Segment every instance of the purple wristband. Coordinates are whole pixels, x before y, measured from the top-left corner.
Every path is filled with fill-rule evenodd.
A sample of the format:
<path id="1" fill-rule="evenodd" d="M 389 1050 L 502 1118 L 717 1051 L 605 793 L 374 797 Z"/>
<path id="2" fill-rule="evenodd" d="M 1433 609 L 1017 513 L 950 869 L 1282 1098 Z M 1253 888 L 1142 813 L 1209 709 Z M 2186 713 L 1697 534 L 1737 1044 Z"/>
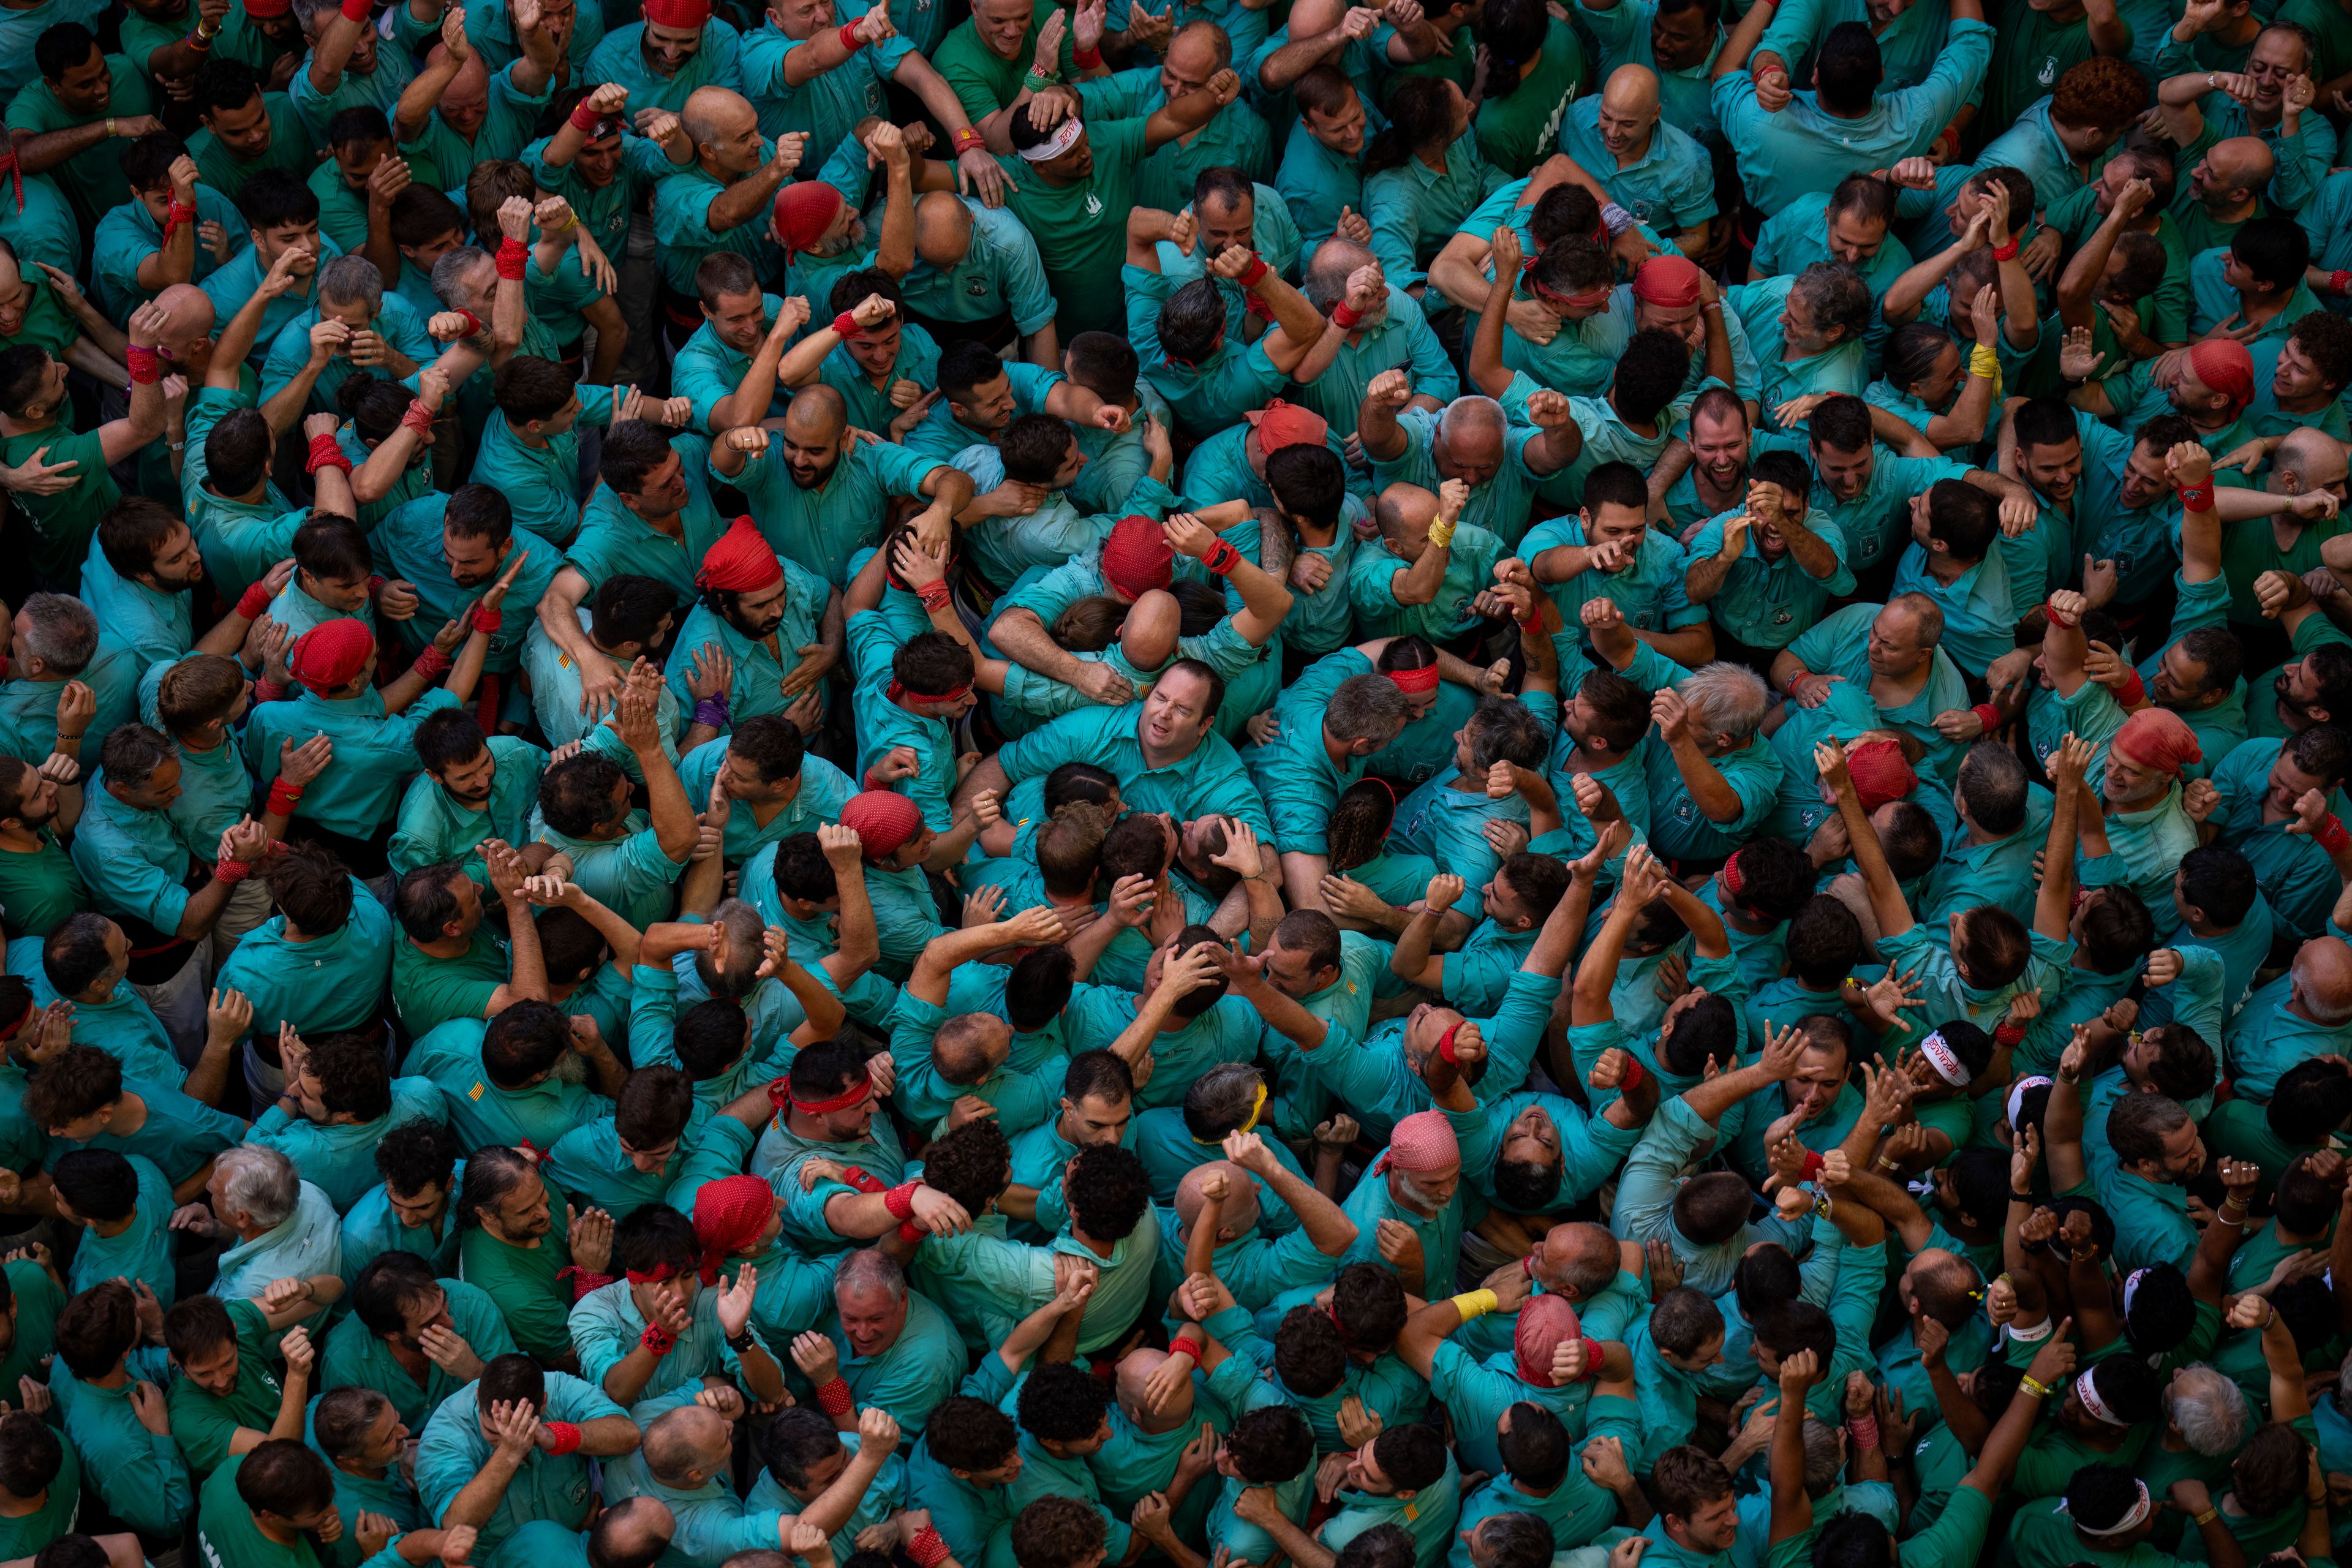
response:
<path id="1" fill-rule="evenodd" d="M 698 699 L 693 710 L 691 721 L 696 724 L 704 724 L 715 729 L 724 729 L 730 726 L 729 706 L 725 698 Z"/>

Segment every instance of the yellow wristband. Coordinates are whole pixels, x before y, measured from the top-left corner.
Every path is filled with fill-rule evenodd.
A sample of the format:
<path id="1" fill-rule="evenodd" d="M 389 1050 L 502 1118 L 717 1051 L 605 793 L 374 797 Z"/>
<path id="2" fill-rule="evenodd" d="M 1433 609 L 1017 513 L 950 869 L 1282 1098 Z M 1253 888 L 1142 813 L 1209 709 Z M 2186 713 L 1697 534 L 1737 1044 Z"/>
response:
<path id="1" fill-rule="evenodd" d="M 1430 543 L 1440 548 L 1449 548 L 1456 531 L 1457 523 L 1440 519 L 1430 523 L 1427 536 Z"/>
<path id="2" fill-rule="evenodd" d="M 1971 375 L 1998 380 L 2000 374 L 2000 366 L 1997 353 L 1990 346 L 1978 342 L 1972 348 L 1969 369 Z"/>
<path id="3" fill-rule="evenodd" d="M 2220 1518 L 2218 1508 L 2210 1508 L 2205 1510 L 2193 1516 L 2193 1522 L 2200 1527 Z"/>
<path id="4" fill-rule="evenodd" d="M 2046 1399 L 2052 1391 L 2046 1386 L 2029 1374 L 2021 1379 L 2020 1389 L 2035 1399 Z"/>
<path id="5" fill-rule="evenodd" d="M 551 235 L 566 232 L 578 225 L 577 214 L 567 210 L 562 221 L 544 227 L 544 232 Z"/>
<path id="6" fill-rule="evenodd" d="M 1464 1322 L 1496 1311 L 1499 1308 L 1499 1298 L 1493 1289 L 1483 1289 L 1456 1295 L 1451 1299 Z"/>

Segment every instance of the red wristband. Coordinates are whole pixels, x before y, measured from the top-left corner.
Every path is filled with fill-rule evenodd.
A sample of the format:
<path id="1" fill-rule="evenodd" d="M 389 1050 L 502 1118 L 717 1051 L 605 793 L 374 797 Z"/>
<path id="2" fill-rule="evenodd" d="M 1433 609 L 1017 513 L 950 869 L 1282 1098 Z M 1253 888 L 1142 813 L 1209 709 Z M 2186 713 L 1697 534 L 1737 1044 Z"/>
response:
<path id="1" fill-rule="evenodd" d="M 268 798 L 266 813 L 272 816 L 291 816 L 294 807 L 304 793 L 302 787 L 294 785 L 281 776 L 273 782 Z"/>
<path id="2" fill-rule="evenodd" d="M 430 434 L 436 417 L 433 410 L 420 399 L 412 399 L 404 413 L 401 421 L 402 426 L 409 429 L 423 437 Z"/>
<path id="3" fill-rule="evenodd" d="M 832 329 L 845 341 L 862 336 L 863 329 L 856 320 L 853 311 L 844 311 L 838 314 L 832 324 Z"/>
<path id="4" fill-rule="evenodd" d="M 855 1406 L 853 1391 L 845 1379 L 837 1374 L 815 1390 L 815 1396 L 825 1415 L 836 1417 L 850 1414 Z"/>
<path id="5" fill-rule="evenodd" d="M 282 684 L 264 678 L 256 680 L 254 700 L 257 703 L 285 700 L 289 694 L 289 688 Z"/>
<path id="6" fill-rule="evenodd" d="M 1331 318 L 1334 323 L 1341 327 L 1343 331 L 1351 331 L 1360 324 L 1362 318 L 1360 314 L 1343 300 L 1334 306 Z"/>
<path id="7" fill-rule="evenodd" d="M 2072 626 L 2077 623 L 2073 620 L 2063 618 L 2054 606 L 2054 595 L 2049 600 L 2045 600 L 2044 611 L 2049 619 L 2063 626 Z"/>
<path id="8" fill-rule="evenodd" d="M 889 1189 L 884 1195 L 886 1209 L 892 1218 L 904 1222 L 912 1218 L 914 1210 L 914 1194 L 922 1184 L 919 1182 L 906 1182 Z"/>
<path id="9" fill-rule="evenodd" d="M 582 1428 L 575 1424 L 565 1422 L 542 1422 L 551 1439 L 550 1453 L 559 1457 L 573 1453 L 580 1447 L 582 1440 Z M 347 0 L 346 10 L 348 15 L 349 4 Z"/>
<path id="10" fill-rule="evenodd" d="M 2210 511 L 2214 506 L 2214 487 L 2210 479 L 2198 485 L 2176 487 L 2176 491 L 2185 511 Z"/>
<path id="11" fill-rule="evenodd" d="M 866 41 L 857 34 L 858 22 L 842 25 L 837 33 L 838 40 L 847 53 L 854 55 L 865 47 Z"/>
<path id="12" fill-rule="evenodd" d="M 651 1352 L 658 1357 L 667 1355 L 677 1344 L 676 1338 L 667 1331 L 656 1325 L 648 1324 L 638 1338 L 640 1346 Z"/>
<path id="13" fill-rule="evenodd" d="M 1621 1096 L 1630 1092 L 1640 1086 L 1648 1076 L 1639 1058 L 1628 1052 L 1625 1069 L 1619 1087 Z"/>
<path id="14" fill-rule="evenodd" d="M 372 19 L 372 0 L 341 0 L 341 14 L 346 19 L 358 23 L 365 24 Z"/>
<path id="15" fill-rule="evenodd" d="M 2143 679 L 2137 670 L 2132 670 L 2125 683 L 2115 689 L 2114 696 L 2118 704 L 2127 709 L 2134 708 L 2146 700 L 2146 687 Z"/>
<path id="16" fill-rule="evenodd" d="M 926 1524 L 906 1548 L 907 1555 L 920 1568 L 936 1568 L 950 1557 L 951 1550 L 936 1527 Z"/>
<path id="17" fill-rule="evenodd" d="M 502 609 L 495 606 L 476 606 L 471 615 L 471 629 L 489 633 L 499 631 L 502 625 Z"/>
<path id="18" fill-rule="evenodd" d="M 1808 1150 L 1801 1169 L 1800 1181 L 1810 1182 L 1814 1180 L 1825 1163 L 1824 1157 L 1818 1152 Z"/>
<path id="19" fill-rule="evenodd" d="M 436 646 L 428 644 L 415 660 L 412 668 L 430 680 L 436 680 L 452 668 L 452 659 Z"/>
<path id="20" fill-rule="evenodd" d="M 2352 269 L 2336 269 L 2331 272 L 2329 279 L 2329 290 L 2338 296 L 2352 294 Z"/>
<path id="21" fill-rule="evenodd" d="M 1271 271 L 1270 267 L 1259 257 L 1253 253 L 1249 265 L 1234 281 L 1242 288 L 1248 289 L 1253 287 Z"/>
<path id="22" fill-rule="evenodd" d="M 574 106 L 570 114 L 568 123 L 574 129 L 581 131 L 584 134 L 593 135 L 604 118 L 590 107 L 587 99 L 583 98 Z"/>
<path id="23" fill-rule="evenodd" d="M 616 1276 L 599 1274 L 574 1265 L 559 1269 L 558 1279 L 569 1279 L 572 1283 L 572 1299 L 575 1303 L 595 1290 L 614 1282 Z"/>
<path id="24" fill-rule="evenodd" d="M 233 884 L 242 881 L 250 874 L 252 868 L 247 863 L 223 857 L 216 859 L 213 875 L 215 879 L 226 884 Z"/>
<path id="25" fill-rule="evenodd" d="M 1092 48 L 1082 50 L 1074 50 L 1074 63 L 1082 69 L 1091 69 L 1100 68 L 1105 61 L 1097 45 Z"/>
<path id="26" fill-rule="evenodd" d="M 163 242 L 169 246 L 178 229 L 199 222 L 199 212 L 195 206 L 172 199 L 167 205 L 167 212 L 163 229 Z"/>
<path id="27" fill-rule="evenodd" d="M 2009 237 L 2009 243 L 2005 245 L 1997 245 L 1992 247 L 1992 258 L 1996 261 L 2013 261 L 2017 259 L 2017 237 L 2013 234 Z"/>
<path id="28" fill-rule="evenodd" d="M 156 384 L 162 378 L 162 357 L 154 349 L 131 344 L 126 346 L 126 363 L 131 383 L 140 385 Z"/>
<path id="29" fill-rule="evenodd" d="M 1998 727 L 2000 721 L 2000 710 L 1994 706 L 1987 703 L 1975 705 L 1970 710 L 1979 720 L 1985 732 L 1989 733 Z"/>
<path id="30" fill-rule="evenodd" d="M 454 312 L 464 319 L 467 324 L 465 331 L 460 334 L 461 338 L 468 338 L 479 334 L 485 328 L 480 319 L 468 310 L 460 309 Z"/>
<path id="31" fill-rule="evenodd" d="M 2337 816 L 2331 814 L 2313 837 L 2322 848 L 2332 855 L 2345 847 L 2347 843 L 2352 843 L 2352 831 L 2348 831 Z"/>
<path id="32" fill-rule="evenodd" d="M 1204 1350 L 1202 1344 L 1187 1331 L 1171 1338 L 1169 1348 L 1169 1354 L 1182 1353 L 1190 1355 L 1197 1365 L 1203 1359 Z"/>
<path id="33" fill-rule="evenodd" d="M 1262 294 L 1250 293 L 1244 300 L 1245 314 L 1270 322 L 1276 319 L 1272 306 Z"/>
<path id="34" fill-rule="evenodd" d="M 502 238 L 495 257 L 498 277 L 502 280 L 521 280 L 524 277 L 529 252 L 522 242 L 509 238 Z"/>
<path id="35" fill-rule="evenodd" d="M 927 610 L 936 610 L 947 607 L 951 602 L 951 593 L 943 580 L 933 580 L 918 585 L 914 592 Z"/>
<path id="36" fill-rule="evenodd" d="M 241 595 L 235 613 L 248 621 L 257 619 L 268 610 L 273 596 L 266 583 L 255 583 L 247 587 Z"/>
<path id="37" fill-rule="evenodd" d="M 927 1238 L 929 1233 L 914 1221 L 908 1220 L 901 1223 L 898 1228 L 897 1235 L 901 1241 L 909 1245 L 918 1245 Z"/>
<path id="38" fill-rule="evenodd" d="M 1996 1026 L 1992 1035 L 1997 1045 L 2012 1048 L 2023 1041 L 2027 1033 L 2025 1026 L 2004 1022 Z"/>
<path id="39" fill-rule="evenodd" d="M 967 151 L 976 150 L 986 151 L 985 138 L 976 130 L 968 126 L 955 131 L 951 136 L 951 144 L 954 152 L 959 154 Z"/>
<path id="40" fill-rule="evenodd" d="M 1604 1374 L 1605 1342 L 1587 1337 L 1581 1342 L 1585 1358 L 1585 1372 L 1577 1381 L 1580 1383 L 1599 1383 Z"/>
<path id="41" fill-rule="evenodd" d="M 1220 539 L 1203 559 L 1203 565 L 1210 573 L 1221 576 L 1226 575 L 1241 562 L 1242 554 L 1230 542 Z"/>
<path id="42" fill-rule="evenodd" d="M 353 465 L 332 434 L 319 434 L 310 439 L 306 471 L 315 475 L 323 468 L 339 468 L 348 475 L 353 470 Z"/>

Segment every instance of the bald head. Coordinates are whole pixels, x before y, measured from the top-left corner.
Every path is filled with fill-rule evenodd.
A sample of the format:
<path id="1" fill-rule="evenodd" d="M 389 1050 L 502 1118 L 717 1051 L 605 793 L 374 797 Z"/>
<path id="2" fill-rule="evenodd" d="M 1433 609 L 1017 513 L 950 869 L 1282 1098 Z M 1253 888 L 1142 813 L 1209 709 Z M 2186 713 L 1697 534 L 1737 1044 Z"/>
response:
<path id="1" fill-rule="evenodd" d="M 166 342 L 179 342 L 193 338 L 209 335 L 216 323 L 216 311 L 210 296 L 194 284 L 174 284 L 166 288 L 157 295 L 154 303 L 166 312 L 169 319 L 163 333 Z"/>
<path id="2" fill-rule="evenodd" d="M 933 191 L 918 197 L 915 209 L 915 245 L 919 259 L 944 271 L 961 263 L 970 252 L 974 220 L 960 197 L 952 192 Z"/>
<path id="3" fill-rule="evenodd" d="M 2299 949 L 2293 964 L 2293 997 L 2314 1021 L 2333 1026 L 2352 1021 L 2352 945 L 2329 935 L 2307 942 Z"/>
<path id="4" fill-rule="evenodd" d="M 482 56 L 477 52 L 470 54 L 458 68 L 454 78 L 444 89 L 437 105 L 446 116 L 453 107 L 460 110 L 487 109 L 490 79 Z M 446 59 L 447 52 L 446 45 L 436 44 L 428 52 L 428 62 L 436 62 Z"/>
<path id="5" fill-rule="evenodd" d="M 2273 483 L 2290 483 L 2294 494 L 2342 487 L 2348 474 L 2345 446 L 2319 428 L 2305 426 L 2291 430 L 2282 439 L 2273 457 Z"/>
<path id="6" fill-rule="evenodd" d="M 835 387 L 820 384 L 796 391 L 786 411 L 784 431 L 794 441 L 811 445 L 824 445 L 838 437 L 846 424 L 845 402 Z"/>
<path id="7" fill-rule="evenodd" d="M 1602 97 L 1604 108 L 1626 115 L 1647 114 L 1656 112 L 1660 106 L 1660 86 L 1655 73 L 1648 68 L 1638 64 L 1626 64 L 1612 72 L 1605 84 Z"/>
<path id="8" fill-rule="evenodd" d="M 1175 1199 L 1176 1213 L 1188 1236 L 1206 1203 L 1202 1189 L 1213 1174 L 1223 1174 L 1228 1192 L 1219 1213 L 1219 1238 L 1221 1243 L 1244 1235 L 1256 1225 L 1261 1206 L 1255 1180 L 1246 1171 L 1229 1162 L 1218 1159 L 1192 1168 L 1180 1182 Z"/>
<path id="9" fill-rule="evenodd" d="M 1326 310 L 1346 296 L 1348 279 L 1353 272 L 1375 259 L 1369 248 L 1335 237 L 1316 248 L 1302 275 L 1306 293 L 1319 310 Z"/>
<path id="10" fill-rule="evenodd" d="M 743 96 L 729 89 L 717 86 L 705 86 L 691 92 L 681 112 L 681 124 L 692 140 L 698 143 L 720 141 L 740 132 L 746 121 L 756 122 L 756 112 Z"/>
<path id="11" fill-rule="evenodd" d="M 590 1561 L 604 1568 L 651 1568 L 667 1550 L 676 1531 L 676 1518 L 666 1502 L 648 1494 L 620 1500 L 605 1509 L 590 1532 Z"/>
<path id="12" fill-rule="evenodd" d="M 1489 397 L 1473 395 L 1459 397 L 1447 406 L 1440 420 L 1440 432 L 1447 458 L 1454 463 L 1486 468 L 1499 465 L 1507 434 L 1507 420 L 1500 404 Z"/>
<path id="13" fill-rule="evenodd" d="M 664 1414 L 645 1428 L 642 1447 L 646 1466 L 663 1484 L 687 1488 L 696 1486 L 727 1464 L 730 1443 L 729 1423 L 711 1409 L 699 1405 L 687 1405 Z"/>
<path id="14" fill-rule="evenodd" d="M 1587 1222 L 1565 1222 L 1550 1228 L 1538 1250 L 1533 1272 L 1548 1289 L 1573 1300 L 1588 1300 L 1608 1288 L 1618 1271 L 1619 1253 L 1616 1240 L 1608 1229 Z"/>
<path id="15" fill-rule="evenodd" d="M 1383 539 L 1392 542 L 1409 542 L 1425 536 L 1428 526 L 1437 514 L 1437 496 L 1419 486 L 1401 481 L 1382 489 L 1375 503 L 1375 516 Z"/>
<path id="16" fill-rule="evenodd" d="M 1142 1346 L 1119 1360 L 1116 1371 L 1116 1397 L 1124 1415 L 1140 1428 L 1151 1432 L 1165 1432 L 1192 1423 L 1193 1394 L 1192 1383 L 1188 1378 L 1162 1409 L 1153 1411 L 1148 1386 L 1150 1378 L 1169 1358 L 1167 1352 Z"/>
<path id="17" fill-rule="evenodd" d="M 2275 173 L 2275 159 L 2266 143 L 2252 136 L 2227 138 L 2210 149 L 2205 157 L 2205 177 L 2202 183 L 2207 192 L 2236 197 L 2241 192 L 2250 194 L 2268 185 Z"/>

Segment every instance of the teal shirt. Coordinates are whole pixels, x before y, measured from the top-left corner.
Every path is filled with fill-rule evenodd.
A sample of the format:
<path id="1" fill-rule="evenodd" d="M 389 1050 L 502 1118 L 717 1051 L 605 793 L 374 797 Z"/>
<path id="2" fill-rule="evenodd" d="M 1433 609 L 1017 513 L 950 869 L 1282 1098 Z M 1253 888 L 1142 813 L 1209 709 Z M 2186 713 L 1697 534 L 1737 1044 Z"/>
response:
<path id="1" fill-rule="evenodd" d="M 291 700 L 262 704 L 247 718 L 246 757 L 257 783 L 266 786 L 278 777 L 280 742 L 291 738 L 298 745 L 321 731 L 332 739 L 335 763 L 307 787 L 295 815 L 347 837 L 367 839 L 394 817 L 406 778 L 422 770 L 413 744 L 416 726 L 432 712 L 458 706 L 457 699 L 442 687 L 428 690 L 399 715 L 386 715 L 381 695 L 372 690 L 354 698 L 328 700 L 304 687 Z"/>
<path id="2" fill-rule="evenodd" d="M 586 1527 L 592 1504 L 591 1459 L 579 1453 L 559 1457 L 536 1450 L 526 1457 L 481 1532 L 477 1551 L 488 1556 L 528 1521 L 541 1519 L 577 1531 Z M 489 1457 L 490 1445 L 479 1433 L 478 1383 L 469 1384 L 435 1406 L 419 1437 L 415 1470 L 417 1489 L 428 1517 L 438 1523 L 466 1484 L 474 1479 Z M 561 1373 L 546 1373 L 548 1399 L 541 1419 L 578 1423 L 625 1414 L 592 1383 Z"/>
<path id="3" fill-rule="evenodd" d="M 352 913 L 341 929 L 298 942 L 289 939 L 285 916 L 274 916 L 247 934 L 220 973 L 219 985 L 243 991 L 255 1005 L 254 1036 L 275 1041 L 281 1021 L 309 1038 L 369 1027 L 378 1017 L 379 1002 L 389 981 L 395 934 L 391 911 L 358 879 L 351 879 Z"/>
<path id="4" fill-rule="evenodd" d="M 1712 163 L 1706 150 L 1690 135 L 1661 118 L 1640 157 L 1625 166 L 1602 141 L 1597 127 L 1601 98 L 1597 93 L 1570 103 L 1559 125 L 1559 148 L 1598 178 L 1612 198 L 1643 223 L 1667 236 L 1697 226 L 1717 211 Z"/>
<path id="5" fill-rule="evenodd" d="M 1736 640 L 1759 648 L 1784 647 L 1818 619 L 1829 601 L 1853 592 L 1854 578 L 1845 561 L 1845 541 L 1837 525 L 1819 511 L 1809 510 L 1804 525 L 1832 549 L 1834 558 L 1829 577 L 1815 578 L 1786 549 L 1778 559 L 1769 559 L 1752 532 L 1707 608 L 1711 618 Z M 1685 570 L 1721 552 L 1726 527 L 1733 513 L 1727 512 L 1709 521 L 1686 549 Z"/>
<path id="6" fill-rule="evenodd" d="M 846 443 L 832 471 L 814 487 L 803 488 L 785 468 L 780 444 L 754 456 L 731 483 L 745 495 L 763 535 L 779 554 L 836 587 L 847 582 L 847 561 L 856 550 L 877 542 L 892 497 L 919 496 L 924 481 L 940 464 L 894 444 Z"/>
<path id="7" fill-rule="evenodd" d="M 628 88 L 631 110 L 656 108 L 679 113 L 693 90 L 709 84 L 741 91 L 745 86 L 740 68 L 741 37 L 727 22 L 714 18 L 705 23 L 699 47 L 673 77 L 657 76 L 648 64 L 643 45 L 644 23 L 635 23 L 612 30 L 587 57 L 581 79 L 590 86 L 614 81 Z"/>
<path id="8" fill-rule="evenodd" d="M 105 1388 L 76 1380 L 61 1363 L 52 1368 L 52 1381 L 64 1414 L 65 1435 L 81 1465 L 85 1480 L 116 1521 L 153 1539 L 175 1537 L 194 1513 L 194 1489 L 186 1461 L 173 1436 L 152 1434 L 140 1423 L 131 1405 L 131 1380 L 116 1388 Z"/>
<path id="9" fill-rule="evenodd" d="M 430 773 L 418 772 L 403 796 L 388 854 L 394 872 L 403 875 L 420 867 L 456 860 L 478 882 L 488 883 L 480 845 L 492 837 L 515 846 L 527 840 L 530 816 L 536 808 L 539 782 L 548 764 L 548 753 L 519 736 L 491 735 L 486 740 L 494 763 L 489 797 L 479 810 L 459 804 Z"/>

